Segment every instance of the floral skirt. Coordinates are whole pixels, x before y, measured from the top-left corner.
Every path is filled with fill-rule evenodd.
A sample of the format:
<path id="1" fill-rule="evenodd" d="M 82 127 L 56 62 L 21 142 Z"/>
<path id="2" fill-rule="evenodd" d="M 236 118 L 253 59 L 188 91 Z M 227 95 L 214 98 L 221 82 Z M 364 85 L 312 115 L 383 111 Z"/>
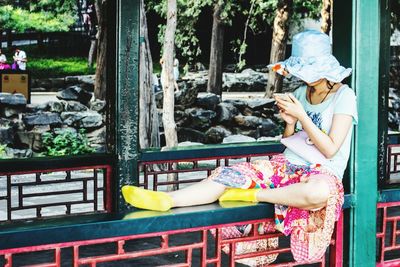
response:
<path id="1" fill-rule="evenodd" d="M 328 246 L 329 246 L 335 223 L 339 218 L 344 199 L 343 188 L 341 180 L 328 170 L 319 165 L 298 165 L 292 164 L 285 158 L 283 154 L 273 156 L 270 160 L 258 160 L 250 163 L 248 162 L 239 163 L 228 167 L 219 167 L 207 178 L 222 184 L 228 187 L 235 188 L 249 189 L 253 188 L 270 189 L 287 186 L 293 184 L 307 181 L 311 175 L 322 174 L 326 174 L 330 190 L 330 195 L 328 199 L 326 207 L 318 210 L 312 211 L 275 204 L 275 229 L 286 235 L 291 235 L 291 249 L 294 259 L 297 261 L 305 262 L 319 260 L 324 254 Z M 267 258 L 261 259 L 254 259 L 246 264 L 252 266 L 262 266 L 275 260 L 276 255 L 262 256 Z M 270 229 L 271 227 L 263 224 L 262 229 Z M 265 243 L 270 245 L 270 241 L 266 238 Z M 224 238 L 231 238 L 227 233 Z M 238 226 L 243 230 L 246 226 Z M 243 254 L 246 252 L 242 249 L 239 249 Z M 244 233 L 241 235 L 245 237 L 245 232 L 237 230 Z M 249 252 L 254 252 L 254 248 L 248 251 Z M 238 231 L 234 237 L 238 237 Z M 229 232 L 234 231 L 231 228 Z"/>

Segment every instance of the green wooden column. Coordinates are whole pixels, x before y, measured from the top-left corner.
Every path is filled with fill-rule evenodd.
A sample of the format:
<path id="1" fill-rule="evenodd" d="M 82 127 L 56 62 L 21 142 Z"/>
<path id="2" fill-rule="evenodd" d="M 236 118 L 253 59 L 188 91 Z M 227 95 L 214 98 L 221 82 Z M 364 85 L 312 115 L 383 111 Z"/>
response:
<path id="1" fill-rule="evenodd" d="M 377 166 L 378 152 L 379 74 L 380 18 L 380 0 L 353 0 L 353 26 L 352 49 L 352 65 L 354 70 L 352 78 L 357 95 L 359 118 L 359 124 L 355 131 L 354 148 L 354 162 L 351 167 L 351 174 L 354 185 L 354 195 L 356 203 L 355 207 L 350 211 L 350 245 L 349 266 L 360 267 L 375 266 L 376 242 L 376 214 L 377 192 L 377 180 L 378 170 Z"/>
<path id="2" fill-rule="evenodd" d="M 116 113 L 115 119 L 116 131 L 116 149 L 117 163 L 114 183 L 115 187 L 115 200 L 116 210 L 120 211 L 127 208 L 122 198 L 120 187 L 125 184 L 132 184 L 137 182 L 138 139 L 138 114 L 139 110 L 138 103 L 138 99 L 139 49 L 139 1 L 123 0 L 117 0 L 117 12 L 116 37 L 117 41 L 116 70 Z"/>

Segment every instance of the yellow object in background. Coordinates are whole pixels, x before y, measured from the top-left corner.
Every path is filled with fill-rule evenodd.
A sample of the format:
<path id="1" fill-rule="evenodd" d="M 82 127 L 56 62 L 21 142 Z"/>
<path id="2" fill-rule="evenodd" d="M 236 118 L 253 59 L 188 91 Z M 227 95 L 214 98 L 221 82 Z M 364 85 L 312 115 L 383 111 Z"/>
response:
<path id="1" fill-rule="evenodd" d="M 16 73 L 14 74 L 5 73 L 1 74 L 1 92 L 8 93 L 19 93 L 23 94 L 26 98 L 28 103 L 30 102 L 29 81 L 29 75 L 26 73 Z"/>

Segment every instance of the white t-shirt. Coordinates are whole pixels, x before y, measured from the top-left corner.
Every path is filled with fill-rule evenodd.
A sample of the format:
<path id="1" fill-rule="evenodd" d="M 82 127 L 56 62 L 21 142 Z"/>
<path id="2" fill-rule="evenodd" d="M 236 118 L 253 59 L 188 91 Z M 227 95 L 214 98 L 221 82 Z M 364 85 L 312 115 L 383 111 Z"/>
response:
<path id="1" fill-rule="evenodd" d="M 299 88 L 294 92 L 294 96 L 301 102 L 307 114 L 312 120 L 317 127 L 328 135 L 332 124 L 333 114 L 345 114 L 353 116 L 353 125 L 358 124 L 358 117 L 355 92 L 351 88 L 346 85 L 344 85 L 339 88 L 337 92 L 322 103 L 313 105 L 308 102 L 306 95 L 307 91 L 307 87 L 303 86 Z M 346 137 L 344 142 L 338 151 L 324 166 L 330 170 L 340 178 L 342 178 L 350 153 L 351 139 L 353 127 L 352 126 Z M 286 147 L 284 154 L 288 161 L 297 165 L 309 165 L 310 163 L 297 155 L 292 151 Z M 302 130 L 302 126 L 300 122 L 297 122 L 296 127 L 296 131 Z"/>
<path id="2" fill-rule="evenodd" d="M 18 65 L 19 69 L 22 70 L 26 70 L 26 62 L 27 56 L 25 52 L 21 50 L 17 51 L 19 52 L 16 52 L 14 56 L 15 56 L 15 60 Z"/>

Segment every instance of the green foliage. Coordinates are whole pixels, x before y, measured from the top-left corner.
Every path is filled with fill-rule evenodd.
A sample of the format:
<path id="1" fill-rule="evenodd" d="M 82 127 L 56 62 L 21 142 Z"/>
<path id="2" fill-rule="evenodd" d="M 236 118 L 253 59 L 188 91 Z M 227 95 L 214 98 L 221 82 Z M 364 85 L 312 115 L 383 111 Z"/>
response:
<path id="1" fill-rule="evenodd" d="M 67 131 L 61 134 L 43 133 L 42 136 L 43 145 L 46 150 L 45 152 L 47 156 L 54 156 L 77 155 L 82 154 L 93 153 L 94 149 L 90 147 L 89 142 L 84 129 L 80 129 L 78 133 L 70 132 L 72 131 Z"/>
<path id="2" fill-rule="evenodd" d="M 195 62 L 199 58 L 201 51 L 196 31 L 199 26 L 197 23 L 201 13 L 205 8 L 213 9 L 216 4 L 222 5 L 221 20 L 228 26 L 232 25 L 233 21 L 237 15 L 243 15 L 249 18 L 248 28 L 254 35 L 264 33 L 266 29 L 272 27 L 278 0 L 252 0 L 248 1 L 220 0 L 177 0 L 178 14 L 177 28 L 175 40 L 176 44 L 176 56 L 185 59 L 189 65 Z M 291 24 L 299 24 L 301 18 L 309 17 L 312 18 L 319 18 L 322 5 L 322 1 L 318 0 L 294 0 L 293 7 L 293 13 L 291 20 Z M 237 53 L 238 63 L 237 68 L 242 69 L 246 63 L 243 57 L 247 50 L 247 45 L 244 38 L 231 41 L 233 51 Z M 154 11 L 163 18 L 166 18 L 167 6 L 167 1 L 149 0 L 146 3 L 146 9 Z M 160 44 L 163 44 L 164 37 L 165 25 L 159 25 L 159 30 L 158 39 Z M 253 3 L 253 8 L 250 13 L 250 8 Z"/>
<path id="3" fill-rule="evenodd" d="M 0 159 L 2 159 L 6 158 L 6 149 L 7 145 L 5 144 L 0 144 Z"/>
<path id="4" fill-rule="evenodd" d="M 28 30 L 34 30 L 40 32 L 47 32 L 68 31 L 70 26 L 75 22 L 77 13 L 76 12 L 76 0 L 66 0 L 62 1 L 54 0 L 37 0 L 35 1 L 22 1 L 18 6 L 10 4 L 0 6 L 0 24 L 2 29 L 9 29 L 18 32 L 24 32 Z"/>
<path id="5" fill-rule="evenodd" d="M 199 40 L 196 34 L 196 24 L 203 8 L 209 5 L 213 1 L 209 0 L 202 1 L 194 0 L 177 0 L 178 15 L 177 26 L 175 36 L 176 56 L 178 57 L 185 58 L 189 64 L 193 63 L 196 58 L 202 53 L 199 45 Z M 166 19 L 167 7 L 167 1 L 146 1 L 146 10 L 153 10 L 162 17 Z M 166 25 L 159 25 L 158 39 L 160 44 L 163 45 L 163 43 Z"/>
<path id="6" fill-rule="evenodd" d="M 38 78 L 61 77 L 79 75 L 87 75 L 95 73 L 95 69 L 88 68 L 87 62 L 87 58 L 75 57 L 70 57 L 66 58 L 31 58 L 27 65 L 33 78 Z"/>

